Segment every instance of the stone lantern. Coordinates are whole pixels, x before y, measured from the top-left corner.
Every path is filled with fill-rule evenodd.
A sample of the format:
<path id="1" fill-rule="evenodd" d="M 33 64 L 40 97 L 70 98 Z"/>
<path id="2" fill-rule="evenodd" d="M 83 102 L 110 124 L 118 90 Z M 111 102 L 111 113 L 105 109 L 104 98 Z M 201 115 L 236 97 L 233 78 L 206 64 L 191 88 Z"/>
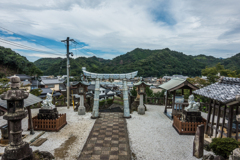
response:
<path id="1" fill-rule="evenodd" d="M 85 115 L 86 110 L 84 104 L 84 97 L 87 91 L 87 86 L 90 85 L 86 82 L 82 81 L 83 82 L 80 82 L 74 85 L 75 86 L 77 86 L 77 92 L 79 96 L 80 94 L 80 104 L 78 110 L 78 115 Z"/>
<path id="2" fill-rule="evenodd" d="M 140 103 L 138 107 L 138 114 L 142 114 L 141 115 L 145 114 L 145 107 L 143 103 L 143 97 L 146 93 L 146 87 L 150 85 L 146 83 L 141 79 L 138 83 L 134 84 L 134 86 L 138 87 L 138 93 L 140 96 Z"/>
<path id="3" fill-rule="evenodd" d="M 11 89 L 6 92 L 3 93 L 0 97 L 3 100 L 7 100 L 7 112 L 3 117 L 3 119 L 5 119 L 9 121 L 10 129 L 10 137 L 9 144 L 5 149 L 4 153 L 2 157 L 2 160 L 25 159 L 31 160 L 33 158 L 32 149 L 30 148 L 28 143 L 23 141 L 22 138 L 22 128 L 21 123 L 22 119 L 26 117 L 28 112 L 24 110 L 24 101 L 28 96 L 30 94 L 25 91 L 19 89 L 20 87 L 20 78 L 17 76 L 13 76 L 10 78 L 11 86 L 10 84 Z"/>

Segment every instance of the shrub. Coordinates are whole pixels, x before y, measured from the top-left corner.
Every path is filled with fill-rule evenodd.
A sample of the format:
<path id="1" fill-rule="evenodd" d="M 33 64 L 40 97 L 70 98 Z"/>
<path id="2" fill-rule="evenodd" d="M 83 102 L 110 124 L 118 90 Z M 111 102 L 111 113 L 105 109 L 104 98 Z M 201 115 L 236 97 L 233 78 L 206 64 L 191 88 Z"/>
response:
<path id="1" fill-rule="evenodd" d="M 113 99 L 107 99 L 107 103 L 110 104 L 114 103 L 113 102 Z"/>
<path id="2" fill-rule="evenodd" d="M 99 101 L 99 106 L 103 106 L 105 104 L 105 100 L 101 100 L 103 101 Z"/>
<path id="3" fill-rule="evenodd" d="M 210 147 L 215 154 L 218 155 L 225 157 L 223 158 L 228 158 L 231 153 L 234 149 L 238 148 L 238 147 L 240 144 L 238 141 L 232 138 L 213 138 L 212 140 L 212 144 L 211 142 Z"/>

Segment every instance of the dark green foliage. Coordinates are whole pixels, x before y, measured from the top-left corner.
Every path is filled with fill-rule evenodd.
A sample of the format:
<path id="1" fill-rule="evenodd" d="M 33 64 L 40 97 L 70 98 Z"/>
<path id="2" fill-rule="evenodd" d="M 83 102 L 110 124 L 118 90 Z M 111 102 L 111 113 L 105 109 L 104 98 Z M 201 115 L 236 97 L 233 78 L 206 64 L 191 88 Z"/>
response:
<path id="1" fill-rule="evenodd" d="M 41 93 L 42 91 L 39 87 L 38 89 L 34 89 L 30 91 L 30 93 L 36 96 L 39 96 Z"/>
<path id="2" fill-rule="evenodd" d="M 113 99 L 107 99 L 107 103 L 110 104 L 114 103 L 113 102 Z"/>
<path id="3" fill-rule="evenodd" d="M 101 100 L 100 102 L 99 100 L 99 106 L 103 106 L 105 104 L 105 100 Z"/>
<path id="4" fill-rule="evenodd" d="M 165 90 L 163 90 L 160 92 L 158 91 L 157 93 L 153 93 L 153 97 L 158 97 L 156 98 L 164 97 L 164 94 Z"/>
<path id="5" fill-rule="evenodd" d="M 153 97 L 154 96 L 153 92 L 150 88 L 150 87 L 147 86 L 146 89 L 146 95 L 149 97 Z"/>
<path id="6" fill-rule="evenodd" d="M 182 53 L 174 51 L 169 50 L 168 48 L 160 50 L 156 50 L 140 49 L 138 48 L 134 50 L 123 55 L 118 56 L 112 60 L 106 60 L 101 58 L 93 57 L 87 58 L 81 57 L 74 59 L 70 59 L 71 69 L 71 75 L 79 75 L 82 73 L 81 68 L 86 67 L 88 71 L 92 72 L 103 73 L 126 73 L 135 71 L 139 71 L 137 76 L 144 76 L 142 77 L 151 76 L 157 76 L 157 77 L 166 75 L 181 74 L 191 76 L 197 76 L 201 75 L 201 69 L 205 68 L 204 64 L 195 60 L 192 56 L 187 56 Z M 66 74 L 66 59 L 56 58 L 42 58 L 34 62 L 44 73 L 46 75 L 62 74 Z"/>
<path id="7" fill-rule="evenodd" d="M 239 142 L 236 140 L 232 138 L 214 138 L 213 137 L 212 142 L 210 145 L 211 150 L 217 155 L 223 156 L 224 158 L 228 158 L 231 153 L 234 149 L 238 148 L 240 144 L 240 142 Z"/>
<path id="8" fill-rule="evenodd" d="M 132 90 L 130 90 L 130 92 L 132 95 L 133 96 L 137 96 L 137 91 L 135 86 L 134 85 Z"/>
<path id="9" fill-rule="evenodd" d="M 204 144 L 204 149 L 207 151 L 211 151 L 210 145 L 208 144 Z"/>
<path id="10" fill-rule="evenodd" d="M 26 74 L 32 76 L 30 75 L 35 75 L 37 74 L 38 76 L 42 75 L 43 72 L 38 68 L 36 67 L 34 63 L 30 62 L 25 58 L 27 57 L 22 56 L 19 54 L 13 51 L 9 48 L 5 48 L 1 46 L 0 47 L 0 62 L 1 66 L 0 67 L 2 68 L 0 71 L 1 74 L 0 75 L 2 77 L 8 76 L 10 74 L 2 70 L 13 70 L 14 73 L 21 74 Z"/>
<path id="11" fill-rule="evenodd" d="M 8 83 L 10 80 L 6 78 L 0 78 L 0 94 L 1 94 L 7 91 L 8 89 L 9 91 L 9 87 Z"/>

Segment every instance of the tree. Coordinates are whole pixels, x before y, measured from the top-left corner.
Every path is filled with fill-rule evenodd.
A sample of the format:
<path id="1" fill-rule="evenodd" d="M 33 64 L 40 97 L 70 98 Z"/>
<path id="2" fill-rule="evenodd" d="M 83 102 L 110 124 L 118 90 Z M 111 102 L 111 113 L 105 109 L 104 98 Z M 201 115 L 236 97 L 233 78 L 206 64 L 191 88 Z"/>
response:
<path id="1" fill-rule="evenodd" d="M 38 89 L 34 89 L 30 91 L 30 93 L 36 96 L 40 96 L 42 91 L 40 88 L 36 88 Z"/>
<path id="2" fill-rule="evenodd" d="M 221 76 L 234 77 L 240 77 L 240 75 L 238 75 L 236 71 L 228 70 L 230 69 L 225 69 L 224 66 L 219 63 L 214 67 L 210 67 L 212 68 L 206 67 L 206 68 L 202 70 L 202 74 L 203 76 L 207 76 L 208 81 L 211 83 L 215 83 L 219 77 L 217 74 L 220 73 Z"/>
<path id="3" fill-rule="evenodd" d="M 199 88 L 205 87 L 206 86 L 210 84 L 209 81 L 206 80 L 199 77 L 194 77 L 196 78 L 187 78 L 187 82 L 188 81 Z"/>
<path id="4" fill-rule="evenodd" d="M 0 81 L 0 94 L 4 93 L 5 92 L 10 89 L 8 83 L 10 80 L 6 78 L 1 78 Z"/>
<path id="5" fill-rule="evenodd" d="M 136 87 L 134 85 L 132 90 L 130 90 L 130 92 L 132 95 L 133 96 L 137 96 L 137 94 Z"/>
<path id="6" fill-rule="evenodd" d="M 153 97 L 153 92 L 150 88 L 150 87 L 147 86 L 146 89 L 146 93 L 148 97 Z"/>

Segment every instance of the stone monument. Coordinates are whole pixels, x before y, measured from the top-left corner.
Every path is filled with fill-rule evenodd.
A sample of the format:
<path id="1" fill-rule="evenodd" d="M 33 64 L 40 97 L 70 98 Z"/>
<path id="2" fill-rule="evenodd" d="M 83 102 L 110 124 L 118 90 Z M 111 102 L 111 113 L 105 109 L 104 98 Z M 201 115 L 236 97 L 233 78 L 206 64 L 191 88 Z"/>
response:
<path id="1" fill-rule="evenodd" d="M 195 158 L 199 158 L 203 157 L 204 141 L 204 124 L 202 124 L 198 126 L 194 139 L 193 144 L 193 156 L 197 157 Z"/>
<path id="2" fill-rule="evenodd" d="M 3 119 L 5 119 L 9 121 L 10 129 L 9 145 L 5 148 L 4 154 L 2 156 L 2 160 L 13 160 L 17 159 L 26 160 L 32 160 L 33 158 L 32 149 L 30 148 L 28 143 L 23 141 L 22 138 L 22 130 L 21 123 L 22 119 L 26 117 L 28 112 L 24 110 L 24 99 L 28 98 L 29 93 L 25 91 L 19 89 L 20 87 L 20 78 L 17 76 L 13 76 L 10 78 L 11 86 L 10 84 L 11 89 L 6 92 L 3 93 L 0 97 L 3 100 L 7 100 L 7 112 L 3 117 Z"/>
<path id="3" fill-rule="evenodd" d="M 190 95 L 188 101 L 189 104 L 188 107 L 186 107 L 183 111 L 182 116 L 182 120 L 185 122 L 202 122 L 201 112 L 199 110 L 200 104 L 199 102 L 195 102 L 194 100 L 194 96 L 192 95 Z"/>
<path id="4" fill-rule="evenodd" d="M 57 119 L 58 117 L 58 112 L 55 106 L 55 105 L 52 104 L 52 95 L 49 93 L 47 93 L 47 98 L 44 100 L 43 101 L 41 109 L 39 109 L 38 118 L 39 119 Z"/>

